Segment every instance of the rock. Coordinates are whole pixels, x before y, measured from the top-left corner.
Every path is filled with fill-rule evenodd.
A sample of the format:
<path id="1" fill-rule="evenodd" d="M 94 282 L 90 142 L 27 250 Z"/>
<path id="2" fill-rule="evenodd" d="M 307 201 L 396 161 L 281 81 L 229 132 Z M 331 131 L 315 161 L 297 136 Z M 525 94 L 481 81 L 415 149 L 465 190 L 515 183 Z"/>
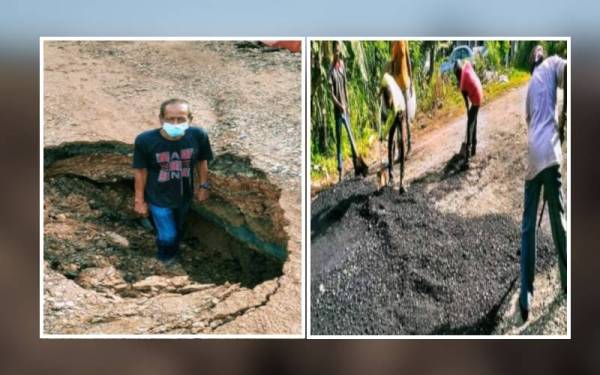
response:
<path id="1" fill-rule="evenodd" d="M 508 76 L 504 74 L 503 74 L 498 77 L 498 81 L 502 83 L 508 83 L 509 81 Z"/>
<path id="2" fill-rule="evenodd" d="M 126 284 L 121 275 L 113 266 L 103 267 L 104 268 L 96 267 L 87 268 L 80 272 L 76 280 L 77 284 L 85 288 L 97 290 L 97 291 L 110 292 L 115 291 L 116 286 L 122 289 L 122 284 Z"/>
<path id="3" fill-rule="evenodd" d="M 70 273 L 74 274 L 78 272 L 80 268 L 78 264 L 74 263 L 69 263 L 71 264 L 67 264 L 64 268 L 65 273 Z"/>
<path id="4" fill-rule="evenodd" d="M 94 267 L 105 268 L 105 267 L 109 267 L 112 265 L 111 264 L 107 258 L 107 257 L 100 255 L 95 255 L 92 262 Z"/>
<path id="5" fill-rule="evenodd" d="M 211 288 L 215 286 L 214 284 L 190 284 L 185 286 L 179 290 L 179 293 L 184 294 L 194 293 L 195 292 L 200 291 Z"/>
<path id="6" fill-rule="evenodd" d="M 129 241 L 124 237 L 116 233 L 112 232 L 107 232 L 108 237 L 113 243 L 125 248 L 129 247 Z"/>
<path id="7" fill-rule="evenodd" d="M 132 285 L 133 289 L 143 292 L 156 291 L 166 289 L 169 285 L 168 279 L 162 276 L 150 276 L 141 281 L 137 282 Z"/>
<path id="8" fill-rule="evenodd" d="M 78 264 L 74 263 L 66 264 L 63 268 L 63 274 L 67 277 L 72 279 L 76 277 L 77 277 L 80 268 Z"/>
<path id="9" fill-rule="evenodd" d="M 189 277 L 187 276 L 177 276 L 170 279 L 169 280 L 169 284 L 178 289 L 183 287 L 189 284 Z"/>
<path id="10" fill-rule="evenodd" d="M 128 288 L 129 284 L 125 283 L 119 283 L 121 284 L 117 284 L 113 287 L 115 291 L 119 292 L 123 291 Z"/>
<path id="11" fill-rule="evenodd" d="M 66 221 L 66 217 L 67 218 L 65 214 L 61 213 L 60 212 L 57 216 L 56 214 L 56 220 L 60 222 L 62 222 Z"/>
<path id="12" fill-rule="evenodd" d="M 96 244 L 97 247 L 103 249 L 107 247 L 108 246 L 106 241 L 102 239 L 101 239 L 97 241 Z"/>

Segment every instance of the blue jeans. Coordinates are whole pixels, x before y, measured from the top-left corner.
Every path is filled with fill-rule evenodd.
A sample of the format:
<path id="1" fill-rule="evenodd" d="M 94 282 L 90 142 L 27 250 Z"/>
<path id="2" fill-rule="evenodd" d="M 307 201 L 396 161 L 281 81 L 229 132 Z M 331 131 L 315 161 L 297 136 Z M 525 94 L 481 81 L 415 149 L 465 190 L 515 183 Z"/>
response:
<path id="1" fill-rule="evenodd" d="M 341 145 L 342 131 L 342 122 L 346 129 L 350 143 L 353 163 L 357 163 L 356 162 L 357 153 L 354 139 L 350 125 L 348 114 L 339 114 L 336 118 L 336 145 L 338 168 L 338 172 L 341 174 L 343 167 L 342 149 Z M 353 166 L 356 167 L 356 165 Z"/>
<path id="2" fill-rule="evenodd" d="M 187 202 L 176 208 L 167 208 L 149 204 L 149 208 L 155 225 L 157 236 L 156 243 L 158 251 L 157 256 L 159 260 L 165 261 L 171 259 L 176 256 L 179 250 L 179 244 L 182 234 L 183 223 L 191 202 Z"/>
<path id="3" fill-rule="evenodd" d="M 522 229 L 521 255 L 520 262 L 521 269 L 520 274 L 521 283 L 520 296 L 520 302 L 523 307 L 530 308 L 527 297 L 528 293 L 533 294 L 533 287 L 535 268 L 536 234 L 536 218 L 542 185 L 544 190 L 544 198 L 547 202 L 553 239 L 558 255 L 558 259 L 562 288 L 566 291 L 567 280 L 566 231 L 566 219 L 561 188 L 561 176 L 557 165 L 543 170 L 531 180 L 525 182 L 525 196 Z"/>

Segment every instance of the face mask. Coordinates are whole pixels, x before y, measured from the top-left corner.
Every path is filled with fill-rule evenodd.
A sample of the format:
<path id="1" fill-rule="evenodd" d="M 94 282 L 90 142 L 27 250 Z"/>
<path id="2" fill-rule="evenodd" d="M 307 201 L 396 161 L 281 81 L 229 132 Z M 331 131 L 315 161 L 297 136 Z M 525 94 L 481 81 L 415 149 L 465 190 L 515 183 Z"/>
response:
<path id="1" fill-rule="evenodd" d="M 172 124 L 165 122 L 162 127 L 169 136 L 174 138 L 178 137 L 183 136 L 185 132 L 188 128 L 189 127 L 188 123 L 176 124 Z"/>

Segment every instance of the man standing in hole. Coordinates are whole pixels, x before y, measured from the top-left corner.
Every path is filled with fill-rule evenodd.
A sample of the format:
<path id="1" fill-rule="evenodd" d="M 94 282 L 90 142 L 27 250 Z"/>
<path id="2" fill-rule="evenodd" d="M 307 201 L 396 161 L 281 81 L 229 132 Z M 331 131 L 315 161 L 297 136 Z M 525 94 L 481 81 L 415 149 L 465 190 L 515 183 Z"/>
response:
<path id="1" fill-rule="evenodd" d="M 189 126 L 193 117 L 189 103 L 182 99 L 171 99 L 161 103 L 159 115 L 160 128 L 143 132 L 135 138 L 133 165 L 135 172 L 135 212 L 145 217 L 151 213 L 157 236 L 158 259 L 168 264 L 172 263 L 179 250 L 179 243 L 182 237 L 182 226 L 193 197 L 200 202 L 207 200 L 210 187 L 208 180 L 208 163 L 213 157 L 208 135 L 202 128 Z M 199 179 L 198 184 L 194 185 L 194 169 L 196 169 Z"/>

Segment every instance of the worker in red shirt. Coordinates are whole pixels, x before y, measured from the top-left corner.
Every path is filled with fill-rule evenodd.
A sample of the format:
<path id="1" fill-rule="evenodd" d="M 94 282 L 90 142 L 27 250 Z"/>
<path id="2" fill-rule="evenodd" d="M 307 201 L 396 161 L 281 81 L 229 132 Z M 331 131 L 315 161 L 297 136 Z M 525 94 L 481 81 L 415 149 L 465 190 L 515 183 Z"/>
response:
<path id="1" fill-rule="evenodd" d="M 454 72 L 456 76 L 460 90 L 464 99 L 467 112 L 467 125 L 466 140 L 465 161 L 461 169 L 466 170 L 469 166 L 469 157 L 475 155 L 477 139 L 476 140 L 477 120 L 478 111 L 483 99 L 483 91 L 481 83 L 471 63 L 465 60 L 457 60 L 454 66 Z"/>

